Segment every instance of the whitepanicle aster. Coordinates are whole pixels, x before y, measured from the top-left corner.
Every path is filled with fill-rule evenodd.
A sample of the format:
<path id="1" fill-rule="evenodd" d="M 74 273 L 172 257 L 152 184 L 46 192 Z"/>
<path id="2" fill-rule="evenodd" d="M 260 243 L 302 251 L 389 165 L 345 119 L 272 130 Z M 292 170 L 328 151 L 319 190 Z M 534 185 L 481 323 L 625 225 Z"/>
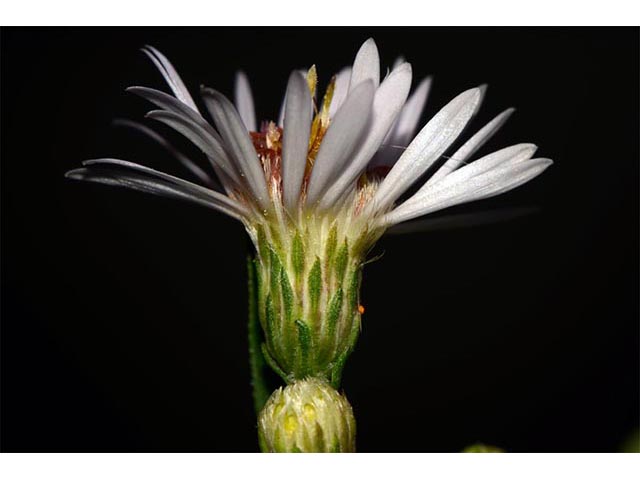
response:
<path id="1" fill-rule="evenodd" d="M 382 80 L 379 55 L 375 42 L 370 38 L 360 47 L 353 64 L 335 75 L 320 99 L 315 65 L 307 71 L 295 70 L 290 74 L 278 122 L 262 122 L 258 129 L 249 79 L 240 71 L 235 78 L 235 105 L 218 91 L 202 86 L 200 95 L 212 124 L 206 119 L 168 59 L 151 46 L 143 49 L 161 73 L 174 95 L 142 86 L 127 89 L 157 106 L 146 117 L 164 123 L 187 138 L 202 151 L 211 168 L 208 174 L 146 127 L 129 123 L 170 149 L 205 187 L 131 162 L 107 158 L 85 161 L 82 168 L 68 172 L 67 177 L 119 186 L 190 201 L 224 213 L 243 222 L 256 247 L 260 321 L 265 331 L 265 358 L 288 381 L 314 376 L 339 384 L 341 369 L 359 333 L 361 308 L 358 302 L 361 270 L 366 254 L 388 227 L 455 205 L 502 194 L 536 177 L 553 162 L 544 158 L 533 158 L 535 145 L 517 144 L 470 161 L 477 150 L 501 127 L 514 110 L 505 110 L 478 131 L 454 153 L 444 156 L 480 108 L 485 92 L 484 85 L 464 91 L 446 105 L 415 135 L 431 85 L 430 77 L 421 80 L 411 96 L 412 68 L 401 58 Z M 424 184 L 405 201 L 399 199 L 419 180 Z M 424 175 L 440 163 L 440 167 L 425 182 Z"/>
<path id="2" fill-rule="evenodd" d="M 549 159 L 531 158 L 535 150 L 527 144 L 512 146 L 472 162 L 468 160 L 500 127 L 514 110 L 509 108 L 491 121 L 448 158 L 412 197 L 396 206 L 398 199 L 436 163 L 458 137 L 479 108 L 483 95 L 483 87 L 473 88 L 460 94 L 445 106 L 414 136 L 431 84 L 431 78 L 424 78 L 410 97 L 409 92 L 412 78 L 411 65 L 398 58 L 390 73 L 381 81 L 379 56 L 375 42 L 371 38 L 360 47 L 352 67 L 344 69 L 334 77 L 321 103 L 316 102 L 317 79 L 314 68 L 307 74 L 296 69 L 289 78 L 281 115 L 281 127 L 265 121 L 258 132 L 249 80 L 243 72 L 238 72 L 235 82 L 235 107 L 223 94 L 208 88 L 201 88 L 202 99 L 214 125 L 205 119 L 173 66 L 163 54 L 149 46 L 142 49 L 160 71 L 175 96 L 145 87 L 131 87 L 127 91 L 138 94 L 160 108 L 149 112 L 148 117 L 168 125 L 192 141 L 207 156 L 213 175 L 222 186 L 222 193 L 132 163 L 111 159 L 100 159 L 84 162 L 83 168 L 70 171 L 68 177 L 127 187 L 161 195 L 185 199 L 218 210 L 242 221 L 255 239 L 255 225 L 266 224 L 286 229 L 316 222 L 332 224 L 337 218 L 349 237 L 368 236 L 363 246 L 369 247 L 389 226 L 458 204 L 503 193 L 534 178 L 552 163 Z M 203 184 L 210 185 L 214 182 L 203 177 L 203 170 L 177 153 Z"/>
<path id="3" fill-rule="evenodd" d="M 455 205 L 502 194 L 536 177 L 553 162 L 544 158 L 532 158 L 537 147 L 527 142 L 506 147 L 470 162 L 474 154 L 506 121 L 514 109 L 504 110 L 451 154 L 445 155 L 480 108 L 486 87 L 469 88 L 450 101 L 416 134 L 431 84 L 429 76 L 420 81 L 411 96 L 412 65 L 399 58 L 383 79 L 377 46 L 371 38 L 360 47 L 353 64 L 335 75 L 320 98 L 315 65 L 306 71 L 294 70 L 290 75 L 277 122 L 257 122 L 249 80 L 244 72 L 236 73 L 234 103 L 215 90 L 201 86 L 200 95 L 206 111 L 204 115 L 169 60 L 152 46 L 142 48 L 161 73 L 174 95 L 144 87 L 127 88 L 156 106 L 146 117 L 171 127 L 199 148 L 209 163 L 205 170 L 148 127 L 132 121 L 118 121 L 119 125 L 131 127 L 165 147 L 197 180 L 198 184 L 124 160 L 106 158 L 84 161 L 82 167 L 66 173 L 70 178 L 126 187 L 163 196 L 190 201 L 222 212 L 242 222 L 257 249 L 249 268 L 253 326 L 258 320 L 265 335 L 251 335 L 252 372 L 259 369 L 263 359 L 289 386 L 274 392 L 263 408 L 254 382 L 261 449 L 265 451 L 355 451 L 355 418 L 346 397 L 338 393 L 343 367 L 359 336 L 363 311 L 359 296 L 363 265 L 370 248 L 389 227 Z M 423 183 L 408 199 L 400 200 L 418 181 Z"/>

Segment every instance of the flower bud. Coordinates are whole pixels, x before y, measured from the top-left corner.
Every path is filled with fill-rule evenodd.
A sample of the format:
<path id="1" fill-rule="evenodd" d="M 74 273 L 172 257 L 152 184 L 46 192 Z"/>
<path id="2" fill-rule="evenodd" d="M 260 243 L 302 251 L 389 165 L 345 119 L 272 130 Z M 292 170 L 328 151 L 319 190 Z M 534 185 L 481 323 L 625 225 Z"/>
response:
<path id="1" fill-rule="evenodd" d="M 504 453 L 504 450 L 498 447 L 481 443 L 477 443 L 466 447 L 461 453 Z"/>
<path id="2" fill-rule="evenodd" d="M 291 453 L 299 452 L 308 453 L 335 453 L 355 451 L 355 421 L 350 403 L 326 382 L 315 378 L 308 378 L 279 389 L 272 394 L 259 415 L 258 425 L 261 448 L 264 452 Z"/>
<path id="3" fill-rule="evenodd" d="M 349 238 L 334 225 L 312 231 L 306 230 L 303 235 L 296 229 L 289 231 L 261 227 L 256 230 L 254 238 L 257 248 L 256 271 L 258 283 L 258 309 L 260 321 L 265 334 L 264 356 L 271 367 L 288 382 L 310 376 L 326 378 L 337 388 L 344 363 L 355 345 L 360 329 L 361 308 L 359 304 L 359 293 L 364 252 L 357 238 Z"/>

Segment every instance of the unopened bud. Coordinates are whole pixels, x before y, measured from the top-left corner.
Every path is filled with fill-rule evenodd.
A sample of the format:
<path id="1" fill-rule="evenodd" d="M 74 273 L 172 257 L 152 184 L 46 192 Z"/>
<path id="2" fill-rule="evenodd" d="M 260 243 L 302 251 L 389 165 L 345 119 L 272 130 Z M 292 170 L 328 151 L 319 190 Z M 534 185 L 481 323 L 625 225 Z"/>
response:
<path id="1" fill-rule="evenodd" d="M 355 421 L 350 403 L 326 382 L 315 378 L 301 380 L 275 391 L 269 399 L 260 414 L 258 426 L 261 449 L 266 452 L 290 453 L 299 452 L 334 453 L 355 451 Z"/>
<path id="2" fill-rule="evenodd" d="M 462 453 L 504 453 L 504 450 L 498 447 L 481 443 L 476 443 L 465 448 Z"/>

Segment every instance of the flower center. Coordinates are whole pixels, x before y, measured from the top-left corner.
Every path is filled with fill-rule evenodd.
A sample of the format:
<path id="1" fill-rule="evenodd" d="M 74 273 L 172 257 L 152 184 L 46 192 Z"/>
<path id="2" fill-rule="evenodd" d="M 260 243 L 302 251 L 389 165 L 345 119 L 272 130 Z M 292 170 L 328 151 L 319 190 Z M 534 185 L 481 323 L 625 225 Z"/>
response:
<path id="1" fill-rule="evenodd" d="M 255 149 L 262 164 L 263 169 L 270 185 L 279 191 L 281 187 L 281 171 L 282 141 L 283 129 L 279 127 L 272 121 L 262 122 L 260 132 L 250 132 L 250 136 Z"/>

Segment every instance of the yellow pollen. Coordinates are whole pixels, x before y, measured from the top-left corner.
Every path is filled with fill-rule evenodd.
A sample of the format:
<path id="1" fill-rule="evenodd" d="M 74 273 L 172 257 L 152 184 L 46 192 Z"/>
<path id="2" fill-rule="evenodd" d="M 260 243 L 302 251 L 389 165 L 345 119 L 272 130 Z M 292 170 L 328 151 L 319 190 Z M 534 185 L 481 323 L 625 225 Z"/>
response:
<path id="1" fill-rule="evenodd" d="M 308 70 L 306 78 L 310 90 L 311 96 L 313 98 L 314 98 L 316 93 L 317 83 L 317 73 L 315 64 L 311 66 L 312 67 Z"/>
<path id="2" fill-rule="evenodd" d="M 323 138 L 330 124 L 329 109 L 332 100 L 335 87 L 335 75 L 327 87 L 320 110 L 318 113 L 314 98 L 314 110 L 317 111 L 312 123 L 309 142 L 307 162 L 307 175 L 310 174 L 312 168 Z M 316 79 L 313 83 L 309 80 L 310 75 L 307 77 L 312 97 L 315 96 L 315 83 L 317 79 L 314 67 L 312 67 L 314 76 Z"/>
<path id="3" fill-rule="evenodd" d="M 271 150 L 276 150 L 281 148 L 281 132 L 278 128 L 274 122 L 269 122 L 267 129 L 266 136 L 265 140 L 267 148 Z"/>

